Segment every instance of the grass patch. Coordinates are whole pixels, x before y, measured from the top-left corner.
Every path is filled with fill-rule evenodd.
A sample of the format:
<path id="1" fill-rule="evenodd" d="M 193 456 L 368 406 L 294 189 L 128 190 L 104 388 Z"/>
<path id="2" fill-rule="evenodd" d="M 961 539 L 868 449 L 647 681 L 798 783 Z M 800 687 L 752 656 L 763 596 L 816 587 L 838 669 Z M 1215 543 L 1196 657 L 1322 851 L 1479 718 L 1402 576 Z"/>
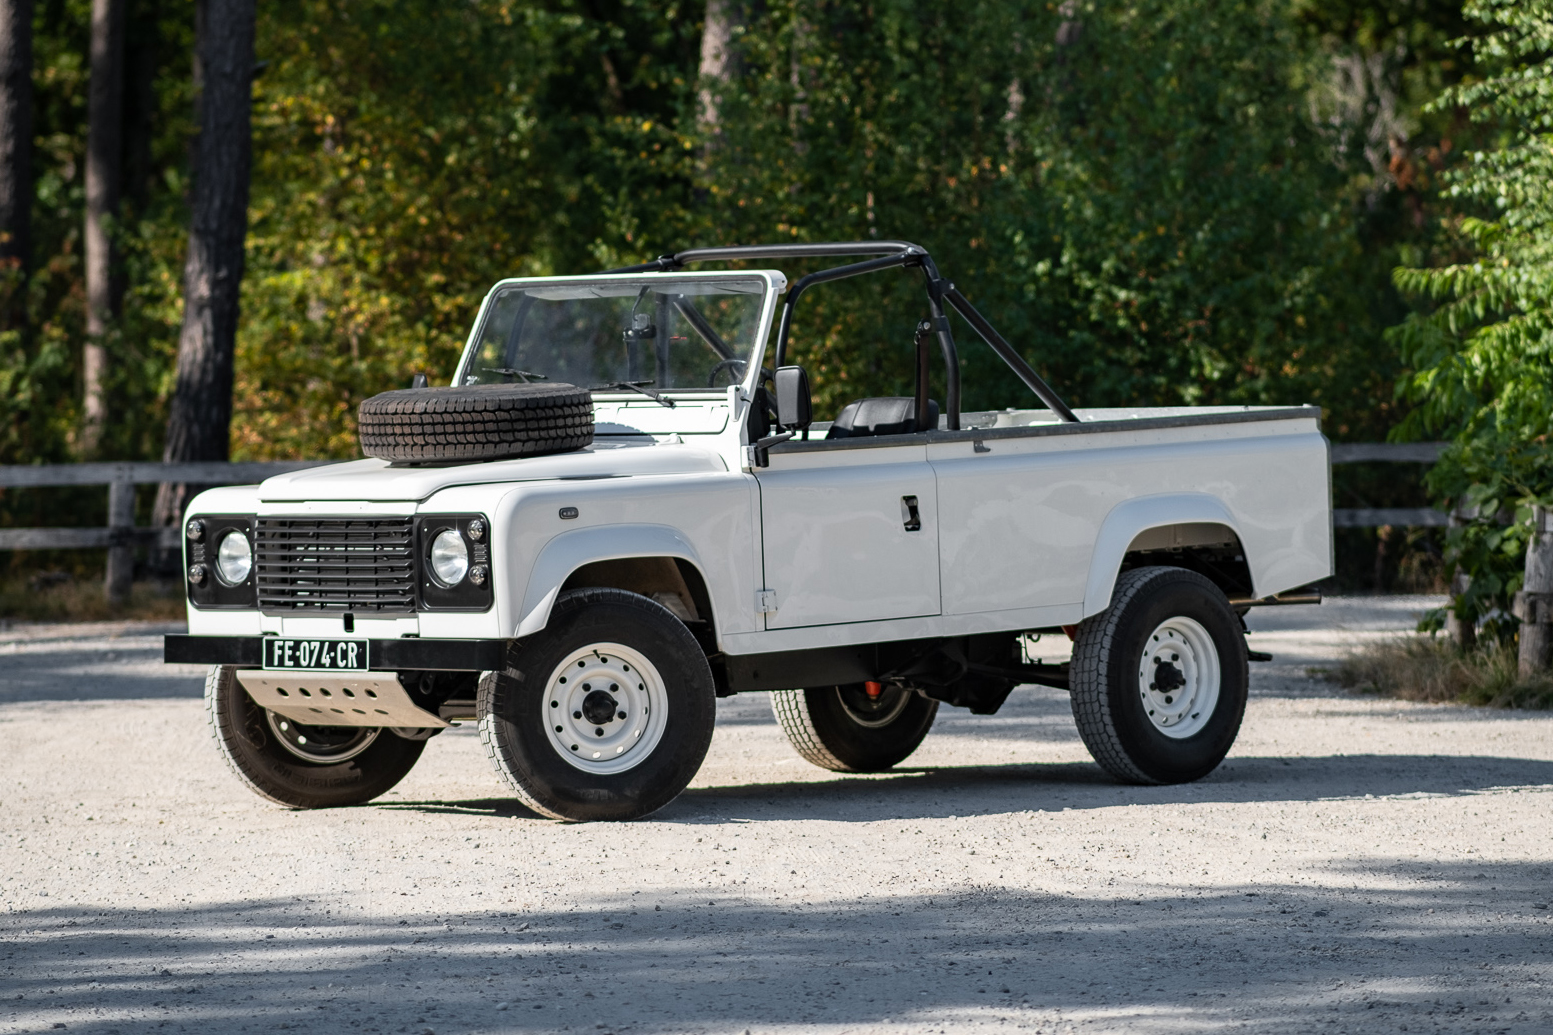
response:
<path id="1" fill-rule="evenodd" d="M 100 579 L 82 580 L 60 573 L 48 573 L 0 583 L 0 618 L 22 621 L 45 622 L 74 622 L 124 620 L 179 620 L 187 615 L 181 583 L 144 582 L 133 585 L 130 600 L 123 605 L 109 605 Z"/>
<path id="2" fill-rule="evenodd" d="M 1464 654 L 1445 638 L 1417 636 L 1367 645 L 1345 658 L 1329 676 L 1344 687 L 1392 698 L 1422 702 L 1455 703 L 1494 707 L 1542 709 L 1553 707 L 1553 672 L 1526 681 L 1518 675 L 1518 657 L 1515 645 L 1487 644 Z"/>

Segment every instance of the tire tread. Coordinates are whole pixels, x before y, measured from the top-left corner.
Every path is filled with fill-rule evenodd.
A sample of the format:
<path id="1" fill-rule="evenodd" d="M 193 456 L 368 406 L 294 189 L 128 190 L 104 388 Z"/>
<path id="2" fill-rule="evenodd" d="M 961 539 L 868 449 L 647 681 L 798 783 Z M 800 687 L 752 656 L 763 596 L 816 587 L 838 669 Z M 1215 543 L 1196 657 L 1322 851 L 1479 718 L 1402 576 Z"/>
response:
<path id="1" fill-rule="evenodd" d="M 858 771 L 839 758 L 825 746 L 808 708 L 805 689 L 770 692 L 773 713 L 792 747 L 806 761 L 820 768 L 838 772 L 853 772 Z"/>
<path id="2" fill-rule="evenodd" d="M 566 821 L 579 821 L 579 816 L 566 814 L 545 803 L 545 788 L 534 780 L 519 752 L 500 728 L 499 696 L 517 691 L 500 684 L 508 675 L 503 671 L 484 674 L 479 684 L 477 702 L 478 725 L 481 742 L 488 759 L 504 783 L 524 806 L 545 817 Z M 683 632 L 687 646 L 704 667 L 700 675 L 709 696 L 713 685 L 711 672 L 699 645 L 677 617 L 660 603 L 639 594 L 617 588 L 595 587 L 570 591 L 559 598 L 551 613 L 548 629 L 572 612 L 600 605 L 623 606 L 645 611 L 656 620 L 672 622 Z M 686 741 L 699 746 L 694 765 L 698 768 L 712 737 L 716 716 L 715 705 L 696 721 L 682 714 L 677 721 L 684 723 L 683 736 Z M 629 815 L 591 818 L 635 819 L 649 814 L 671 801 L 672 797 Z M 503 668 L 515 668 L 516 652 L 522 652 L 524 640 L 509 643 L 509 660 Z M 680 786 L 680 790 L 694 775 L 693 769 Z"/>
<path id="3" fill-rule="evenodd" d="M 1117 578 L 1110 606 L 1105 610 L 1084 620 L 1076 633 L 1070 669 L 1072 709 L 1081 738 L 1095 761 L 1111 775 L 1121 781 L 1137 784 L 1156 784 L 1161 782 L 1151 778 L 1131 760 L 1124 748 L 1109 705 L 1108 690 L 1118 628 L 1131 602 L 1157 578 L 1181 570 L 1164 566 L 1150 566 L 1126 571 Z"/>
<path id="4" fill-rule="evenodd" d="M 363 400 L 358 410 L 358 434 L 364 455 L 400 462 L 463 460 L 474 461 L 547 455 L 584 448 L 593 441 L 594 423 L 591 393 L 577 386 L 558 382 L 539 384 L 500 384 L 394 390 Z"/>

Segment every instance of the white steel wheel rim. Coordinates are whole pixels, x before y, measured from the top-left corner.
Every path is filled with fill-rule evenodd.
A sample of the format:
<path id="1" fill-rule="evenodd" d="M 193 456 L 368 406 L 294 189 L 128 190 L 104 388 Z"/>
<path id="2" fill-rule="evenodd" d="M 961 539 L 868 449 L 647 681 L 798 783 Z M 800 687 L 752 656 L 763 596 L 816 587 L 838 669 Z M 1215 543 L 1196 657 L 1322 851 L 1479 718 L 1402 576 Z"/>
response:
<path id="1" fill-rule="evenodd" d="M 667 718 L 667 692 L 660 674 L 650 660 L 638 652 L 619 643 L 598 643 L 574 651 L 554 669 L 546 683 L 542 708 L 548 742 L 565 761 L 582 772 L 608 776 L 629 770 L 647 760 L 663 736 Z M 615 702 L 606 711 L 606 700 Z"/>
<path id="2" fill-rule="evenodd" d="M 1138 686 L 1140 699 L 1149 720 L 1160 733 L 1174 739 L 1185 739 L 1196 734 L 1211 721 L 1220 696 L 1221 668 L 1217 648 L 1209 632 L 1196 620 L 1177 615 L 1162 622 L 1146 639 L 1138 669 Z"/>

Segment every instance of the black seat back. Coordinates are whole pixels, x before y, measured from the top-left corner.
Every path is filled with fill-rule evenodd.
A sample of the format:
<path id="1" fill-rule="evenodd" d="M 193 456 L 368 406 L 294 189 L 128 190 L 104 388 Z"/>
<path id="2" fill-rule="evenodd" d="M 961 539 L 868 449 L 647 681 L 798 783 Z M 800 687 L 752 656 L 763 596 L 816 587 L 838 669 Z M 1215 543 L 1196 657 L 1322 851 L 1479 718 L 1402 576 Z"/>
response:
<path id="1" fill-rule="evenodd" d="M 915 419 L 915 400 L 910 397 L 883 397 L 863 399 L 849 403 L 836 418 L 826 435 L 827 439 L 907 434 L 922 430 L 931 430 L 937 427 L 939 409 L 936 401 L 929 400 L 929 420 L 927 428 L 918 429 Z"/>

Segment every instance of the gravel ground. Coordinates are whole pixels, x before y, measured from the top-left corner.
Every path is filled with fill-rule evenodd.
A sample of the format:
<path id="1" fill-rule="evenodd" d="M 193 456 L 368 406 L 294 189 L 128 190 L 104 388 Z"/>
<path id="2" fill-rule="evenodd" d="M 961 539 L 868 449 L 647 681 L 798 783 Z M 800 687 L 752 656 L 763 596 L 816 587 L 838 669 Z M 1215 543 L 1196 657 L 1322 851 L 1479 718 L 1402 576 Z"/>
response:
<path id="1" fill-rule="evenodd" d="M 1352 643 L 1406 629 L 1425 598 L 1380 598 L 1253 613 L 1253 645 L 1276 659 L 1253 667 L 1253 697 L 1236 751 L 1217 772 L 1193 786 L 1117 787 L 1087 759 L 1060 692 L 1024 688 L 993 718 L 944 709 L 933 734 L 905 768 L 883 777 L 841 777 L 805 765 L 787 747 L 760 694 L 724 700 L 712 752 L 691 791 L 646 822 L 571 826 L 536 819 L 504 796 L 467 726 L 433 739 L 421 764 L 392 794 L 364 808 L 287 812 L 253 798 L 223 769 L 204 726 L 198 669 L 161 666 L 159 634 L 175 626 L 32 626 L 0 633 L 0 1030 L 417 1032 L 948 1032 L 1013 1029 L 1059 1032 L 1546 1032 L 1553 1028 L 1553 865 L 1547 813 L 1553 787 L 1553 716 L 1361 699 L 1309 675 Z"/>

